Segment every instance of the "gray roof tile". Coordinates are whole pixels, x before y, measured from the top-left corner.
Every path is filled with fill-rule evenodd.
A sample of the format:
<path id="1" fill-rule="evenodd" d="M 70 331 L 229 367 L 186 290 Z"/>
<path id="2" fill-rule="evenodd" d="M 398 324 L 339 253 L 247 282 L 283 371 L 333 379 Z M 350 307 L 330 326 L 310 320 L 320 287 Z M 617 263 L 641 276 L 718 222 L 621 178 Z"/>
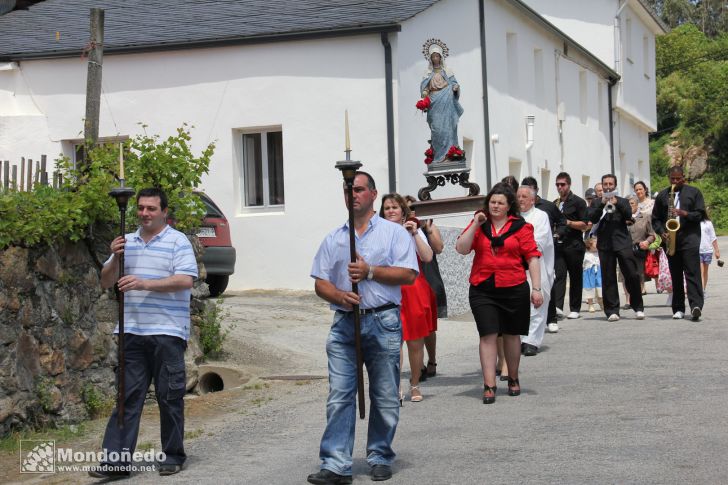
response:
<path id="1" fill-rule="evenodd" d="M 395 25 L 426 9 L 439 0 L 133 0 L 47 0 L 31 6 L 29 10 L 16 10 L 0 17 L 0 59 L 7 60 L 40 57 L 79 55 L 89 39 L 89 10 L 93 7 L 103 8 L 105 12 L 105 52 L 141 49 L 156 49 L 170 46 L 193 45 L 310 33 L 320 33 Z"/>

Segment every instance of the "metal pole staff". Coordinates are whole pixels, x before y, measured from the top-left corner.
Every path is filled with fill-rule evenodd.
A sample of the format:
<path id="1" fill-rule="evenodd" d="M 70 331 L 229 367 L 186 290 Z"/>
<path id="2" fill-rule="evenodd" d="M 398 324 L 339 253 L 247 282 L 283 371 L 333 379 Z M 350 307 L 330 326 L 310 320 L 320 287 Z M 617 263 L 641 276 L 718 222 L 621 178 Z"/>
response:
<path id="1" fill-rule="evenodd" d="M 350 255 L 350 262 L 355 263 L 357 260 L 356 255 L 354 217 L 353 210 L 353 185 L 357 170 L 363 165 L 359 162 L 350 160 L 350 148 L 348 122 L 348 111 L 346 114 L 345 132 L 346 144 L 346 160 L 337 162 L 335 167 L 341 171 L 346 185 L 346 192 L 348 212 Z M 359 305 L 354 305 L 353 308 L 355 339 L 355 347 L 357 363 L 357 389 L 359 412 L 360 419 L 365 419 L 365 403 L 363 369 L 363 355 L 361 345 L 361 325 L 360 320 Z M 358 294 L 358 283 L 352 283 L 352 291 Z"/>
<path id="2" fill-rule="evenodd" d="M 118 302 L 118 325 L 119 329 L 118 338 L 118 377 L 117 400 L 117 424 L 120 429 L 124 427 L 124 409 L 125 387 L 124 323 L 124 293 L 118 290 L 118 282 L 115 286 Z M 128 201 L 135 193 L 134 189 L 130 187 L 126 187 L 122 168 L 119 187 L 112 189 L 108 194 L 116 200 L 120 215 L 120 236 L 125 237 L 125 226 L 126 213 Z M 119 279 L 124 276 L 124 253 L 119 254 Z"/>

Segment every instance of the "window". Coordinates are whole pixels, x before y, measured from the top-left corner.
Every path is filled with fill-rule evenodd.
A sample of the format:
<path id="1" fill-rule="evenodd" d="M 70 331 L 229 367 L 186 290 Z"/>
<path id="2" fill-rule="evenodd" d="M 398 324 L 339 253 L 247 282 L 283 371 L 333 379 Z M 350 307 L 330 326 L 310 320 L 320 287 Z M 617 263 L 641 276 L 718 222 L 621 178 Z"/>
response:
<path id="1" fill-rule="evenodd" d="M 605 90 L 609 89 L 603 81 L 599 80 L 597 83 L 597 99 L 598 107 L 597 105 L 598 113 L 598 126 L 601 128 L 604 123 L 604 115 L 606 111 L 604 98 Z"/>
<path id="2" fill-rule="evenodd" d="M 627 61 L 633 64 L 632 55 L 632 19 L 627 17 L 625 24 L 625 39 L 624 43 L 625 47 L 625 56 Z"/>
<path id="3" fill-rule="evenodd" d="M 648 80 L 650 77 L 651 70 L 650 67 L 649 44 L 649 38 L 645 35 L 643 38 L 643 43 L 642 47 L 643 55 L 642 54 L 643 62 L 644 75 Z"/>
<path id="4" fill-rule="evenodd" d="M 508 83 L 512 94 L 518 93 L 518 59 L 517 38 L 517 34 L 513 33 L 506 33 L 506 52 L 507 58 L 506 60 L 508 68 Z"/>
<path id="5" fill-rule="evenodd" d="M 542 168 L 540 173 L 541 177 L 539 195 L 546 200 L 550 200 L 549 194 L 551 181 L 550 178 L 550 170 Z"/>
<path id="6" fill-rule="evenodd" d="M 543 54 L 542 49 L 534 49 L 533 53 L 534 63 L 534 101 L 537 106 L 544 106 L 544 77 Z"/>
<path id="7" fill-rule="evenodd" d="M 519 159 L 509 158 L 509 169 L 508 174 L 514 176 L 520 183 L 522 175 L 521 172 L 522 163 Z"/>
<path id="8" fill-rule="evenodd" d="M 282 131 L 264 131 L 255 133 L 242 133 L 242 159 L 241 182 L 243 207 L 259 207 L 282 206 L 284 203 Z"/>
<path id="9" fill-rule="evenodd" d="M 582 178 L 582 193 L 585 193 L 588 188 L 590 188 L 590 176 L 586 175 L 582 175 L 581 180 Z"/>
<path id="10" fill-rule="evenodd" d="M 587 121 L 588 109 L 587 82 L 587 72 L 582 69 L 579 73 L 579 99 L 580 117 L 580 121 L 585 125 Z"/>

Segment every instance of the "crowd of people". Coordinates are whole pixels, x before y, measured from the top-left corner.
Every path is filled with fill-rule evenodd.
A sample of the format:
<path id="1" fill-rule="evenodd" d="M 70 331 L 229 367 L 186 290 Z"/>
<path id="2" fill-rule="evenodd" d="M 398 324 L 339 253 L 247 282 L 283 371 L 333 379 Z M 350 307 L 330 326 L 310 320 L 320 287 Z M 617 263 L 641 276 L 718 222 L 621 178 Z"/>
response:
<path id="1" fill-rule="evenodd" d="M 482 207 L 456 240 L 455 250 L 462 255 L 474 253 L 469 280 L 469 300 L 478 333 L 484 404 L 495 403 L 498 377 L 507 383 L 507 395 L 520 396 L 519 366 L 521 357 L 537 355 L 546 331 L 557 333 L 559 319 L 579 319 L 584 297 L 589 313 L 602 309 L 608 322 L 620 321 L 620 310 L 631 309 L 637 321 L 646 318 L 643 301 L 646 281 L 655 277 L 658 290 L 669 292 L 673 318 L 701 318 L 709 265 L 714 255 L 722 266 L 715 234 L 699 189 L 686 184 L 682 167 L 670 168 L 670 186 L 652 198 L 645 182 L 637 182 L 620 197 L 615 174 L 607 174 L 581 198 L 571 191 L 571 176 L 563 171 L 554 179 L 559 196 L 553 203 L 539 197 L 537 180 L 528 176 L 519 183 L 512 175 L 493 186 Z M 419 221 L 410 206 L 415 199 L 392 193 L 382 197 L 379 214 L 373 209 L 377 194 L 373 178 L 365 172 L 357 172 L 353 186 L 353 221 L 357 260 L 349 263 L 349 222 L 333 230 L 320 246 L 311 271 L 317 294 L 329 302 L 335 313 L 327 344 L 330 389 L 327 404 L 327 424 L 320 444 L 320 471 L 307 477 L 311 484 L 352 483 L 351 471 L 357 388 L 353 308 L 359 308 L 362 350 L 369 378 L 371 404 L 367 442 L 367 458 L 373 481 L 389 480 L 394 454 L 391 445 L 406 392 L 401 384 L 402 348 L 406 342 L 410 370 L 409 401 L 423 402 L 420 382 L 437 375 L 436 336 L 438 317 L 446 317 L 446 294 L 435 256 L 443 251 L 442 235 L 432 220 Z M 625 294 L 624 306 L 620 305 L 619 281 Z M 565 309 L 567 277 L 569 281 L 569 306 Z M 352 283 L 358 284 L 359 293 L 351 291 Z"/>

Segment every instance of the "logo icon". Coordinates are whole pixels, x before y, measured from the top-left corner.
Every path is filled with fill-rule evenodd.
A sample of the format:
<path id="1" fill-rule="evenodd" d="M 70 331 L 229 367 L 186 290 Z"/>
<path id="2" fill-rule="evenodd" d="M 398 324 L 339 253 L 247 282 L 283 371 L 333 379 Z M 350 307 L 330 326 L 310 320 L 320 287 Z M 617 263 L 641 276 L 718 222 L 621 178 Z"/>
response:
<path id="1" fill-rule="evenodd" d="M 20 473 L 55 473 L 55 440 L 20 440 Z"/>

